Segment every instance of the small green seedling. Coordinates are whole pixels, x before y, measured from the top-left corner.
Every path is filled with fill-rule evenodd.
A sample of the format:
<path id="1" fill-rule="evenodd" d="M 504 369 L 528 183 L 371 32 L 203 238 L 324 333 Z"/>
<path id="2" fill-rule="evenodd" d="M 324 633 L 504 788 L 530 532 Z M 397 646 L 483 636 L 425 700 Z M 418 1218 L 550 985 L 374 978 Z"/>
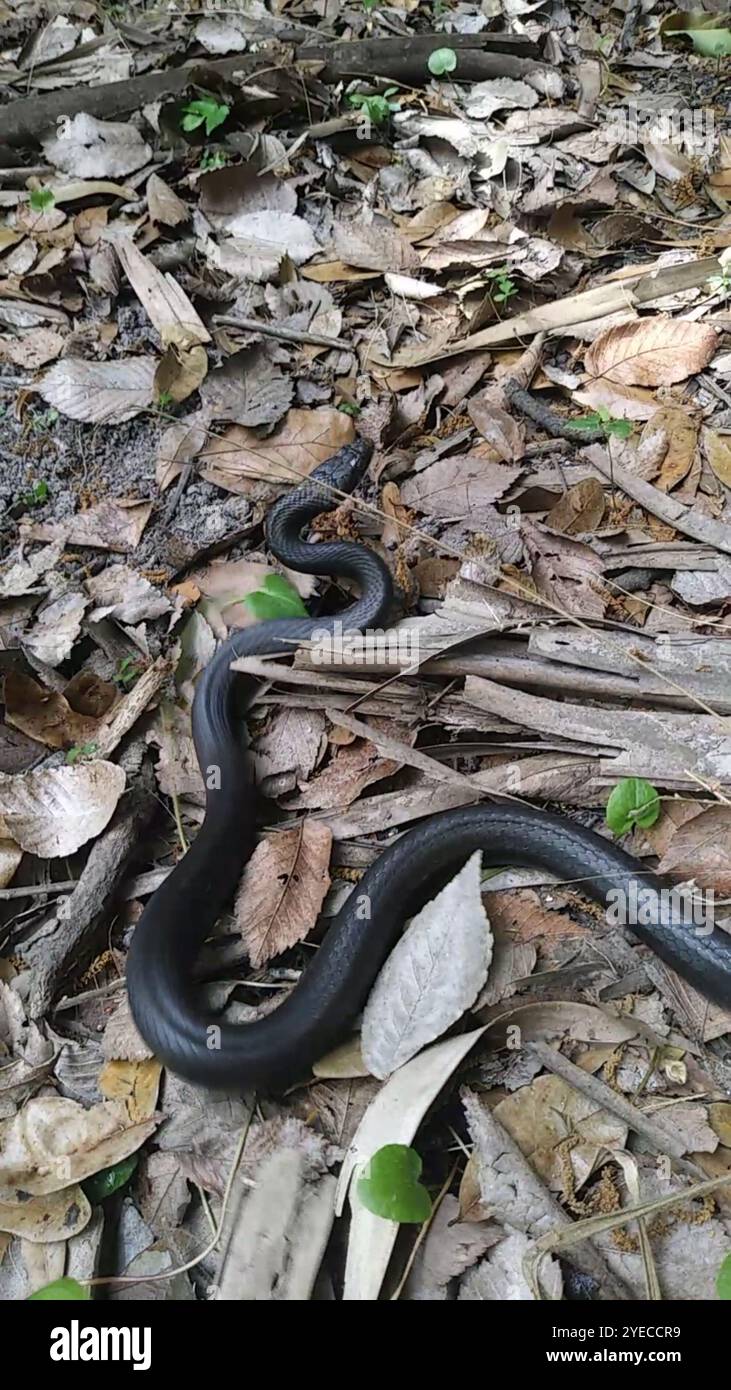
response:
<path id="1" fill-rule="evenodd" d="M 28 1297 L 28 1301 L 89 1301 L 91 1296 L 90 1290 L 71 1277 L 62 1277 L 42 1287 Z"/>
<path id="2" fill-rule="evenodd" d="M 398 88 L 389 88 L 382 94 L 349 93 L 347 99 L 350 105 L 364 111 L 369 122 L 374 125 L 383 124 L 389 120 L 392 113 L 400 109 L 399 104 L 388 100 L 397 92 Z"/>
<path id="3" fill-rule="evenodd" d="M 158 394 L 156 403 L 158 408 L 162 410 L 168 409 L 173 403 L 173 398 L 172 393 L 168 390 L 164 390 Z"/>
<path id="4" fill-rule="evenodd" d="M 360 1201 L 371 1213 L 384 1219 L 399 1223 L 422 1224 L 431 1216 L 432 1205 L 429 1192 L 419 1181 L 422 1170 L 422 1160 L 415 1150 L 403 1144 L 391 1144 L 383 1147 L 374 1154 L 357 1184 L 357 1194 Z"/>
<path id="5" fill-rule="evenodd" d="M 354 402 L 342 401 L 338 404 L 337 408 L 340 412 L 353 417 L 359 416 L 361 412 L 361 407 Z"/>
<path id="6" fill-rule="evenodd" d="M 715 275 L 708 277 L 707 283 L 712 292 L 727 297 L 731 294 L 731 269 L 725 269 L 721 275 Z"/>
<path id="7" fill-rule="evenodd" d="M 441 76 L 453 72 L 457 66 L 457 55 L 454 49 L 446 47 L 433 50 L 427 61 L 428 69 L 433 76 Z"/>
<path id="8" fill-rule="evenodd" d="M 719 1298 L 722 1300 L 731 1300 L 731 1252 L 724 1260 L 719 1270 L 716 1281 L 716 1286 Z"/>
<path id="9" fill-rule="evenodd" d="M 98 745 L 94 742 L 88 742 L 72 746 L 66 751 L 65 760 L 67 764 L 73 765 L 79 762 L 94 758 L 98 751 Z"/>
<path id="10" fill-rule="evenodd" d="M 20 500 L 25 507 L 36 507 L 42 505 L 47 499 L 49 495 L 49 490 L 48 483 L 44 480 L 39 480 L 26 492 L 22 494 Z"/>
<path id="11" fill-rule="evenodd" d="M 231 109 L 228 104 L 220 102 L 212 95 L 206 95 L 187 104 L 183 109 L 181 128 L 186 132 L 192 132 L 204 124 L 206 134 L 210 136 L 214 130 L 226 121 Z"/>
<path id="12" fill-rule="evenodd" d="M 631 777 L 621 780 L 613 790 L 608 801 L 605 814 L 607 824 L 614 834 L 623 835 L 635 826 L 647 829 L 654 825 L 659 818 L 661 807 L 659 795 L 654 786 L 644 779 Z"/>
<path id="13" fill-rule="evenodd" d="M 283 576 L 274 574 L 266 576 L 260 589 L 244 597 L 245 605 L 258 622 L 275 619 L 307 616 L 307 610 L 297 591 Z"/>
<path id="14" fill-rule="evenodd" d="M 586 415 L 566 421 L 566 428 L 579 431 L 584 431 L 601 429 L 607 437 L 611 435 L 618 438 L 628 438 L 632 432 L 633 427 L 631 421 L 617 418 L 612 416 L 606 407 L 600 405 L 597 410 Z"/>
<path id="15" fill-rule="evenodd" d="M 131 656 L 127 656 L 120 661 L 114 676 L 115 681 L 126 690 L 132 687 L 143 670 L 141 661 Z"/>
<path id="16" fill-rule="evenodd" d="M 518 292 L 518 287 L 510 275 L 508 266 L 489 269 L 484 272 L 485 278 L 493 283 L 493 287 L 490 291 L 490 296 L 495 303 L 504 304 Z"/>
<path id="17" fill-rule="evenodd" d="M 229 164 L 229 156 L 227 152 L 220 148 L 215 148 L 205 152 L 201 158 L 200 167 L 201 171 L 210 172 L 225 167 Z"/>
<path id="18" fill-rule="evenodd" d="M 31 190 L 29 198 L 29 204 L 32 211 L 41 214 L 54 206 L 55 202 L 55 196 L 52 190 L 44 187 Z"/>
<path id="19" fill-rule="evenodd" d="M 139 1156 L 135 1153 L 109 1168 L 102 1169 L 83 1182 L 83 1189 L 89 1201 L 94 1205 L 98 1204 L 126 1185 L 136 1169 Z"/>
<path id="20" fill-rule="evenodd" d="M 50 407 L 44 411 L 38 411 L 28 417 L 31 429 L 33 433 L 40 434 L 47 432 L 55 425 L 59 418 L 59 413 L 57 409 Z"/>

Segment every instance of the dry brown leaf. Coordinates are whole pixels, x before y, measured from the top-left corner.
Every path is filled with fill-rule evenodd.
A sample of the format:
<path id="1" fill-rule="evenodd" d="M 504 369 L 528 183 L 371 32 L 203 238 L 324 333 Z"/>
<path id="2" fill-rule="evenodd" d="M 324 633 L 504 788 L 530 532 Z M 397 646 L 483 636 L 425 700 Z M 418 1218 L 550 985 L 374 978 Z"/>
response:
<path id="1" fill-rule="evenodd" d="M 236 897 L 235 914 L 253 966 L 258 967 L 305 938 L 316 922 L 326 893 L 330 885 L 329 865 L 332 836 L 328 828 L 311 820 L 305 820 L 292 829 L 265 836 L 256 848 L 247 865 Z"/>
<path id="2" fill-rule="evenodd" d="M 121 1161 L 137 1150 L 156 1128 L 156 1119 L 150 1119 L 138 1124 L 130 1124 L 125 1104 L 118 1101 L 103 1102 L 88 1109 L 72 1100 L 54 1096 L 31 1098 L 17 1115 L 0 1123 L 0 1197 L 5 1201 L 17 1200 L 17 1189 L 35 1195 L 43 1195 L 59 1191 Z"/>
<path id="3" fill-rule="evenodd" d="M 146 187 L 146 193 L 150 218 L 153 223 L 161 223 L 172 228 L 188 220 L 190 215 L 188 208 L 185 204 L 163 179 L 153 172 L 148 179 Z"/>
<path id="4" fill-rule="evenodd" d="M 153 1057 L 140 1060 L 115 1059 L 107 1061 L 98 1078 L 98 1088 L 106 1100 L 124 1102 L 131 1123 L 135 1124 L 151 1118 L 155 1111 L 163 1064 Z"/>
<path id="5" fill-rule="evenodd" d="M 665 492 L 670 490 L 687 475 L 695 458 L 698 435 L 698 426 L 694 418 L 681 408 L 671 406 L 658 409 L 642 430 L 638 447 L 641 452 L 646 444 L 657 435 L 661 436 L 659 444 L 664 451 L 659 476 L 654 479 L 656 487 Z"/>
<path id="6" fill-rule="evenodd" d="M 719 434 L 716 430 L 709 428 L 704 428 L 702 432 L 703 451 L 716 477 L 726 486 L 731 487 L 731 436 Z"/>
<path id="7" fill-rule="evenodd" d="M 51 329 L 40 327 L 24 331 L 23 336 L 5 335 L 0 339 L 0 360 L 12 362 L 16 365 L 34 370 L 56 359 L 64 348 L 66 338 L 61 334 Z"/>
<path id="8" fill-rule="evenodd" d="M 63 693 L 46 689 L 35 680 L 21 672 L 9 671 L 5 678 L 4 686 L 5 716 L 8 723 L 49 747 L 57 749 L 92 743 L 98 728 L 99 720 L 80 713 L 72 707 Z"/>
<path id="9" fill-rule="evenodd" d="M 614 384 L 647 386 L 670 385 L 702 370 L 711 360 L 717 345 L 717 332 L 710 324 L 675 319 L 665 316 L 655 316 L 634 321 L 609 330 L 598 338 L 585 353 L 585 368 L 591 379 L 602 378 Z"/>
<path id="10" fill-rule="evenodd" d="M 148 356 L 134 356 L 121 360 L 95 362 L 79 358 L 65 358 L 52 367 L 35 383 L 34 388 L 48 404 L 70 418 L 84 422 L 102 424 L 121 423 L 134 417 L 153 403 L 156 360 Z"/>
<path id="11" fill-rule="evenodd" d="M 605 496 L 603 487 L 597 479 L 587 478 L 570 488 L 549 513 L 546 518 L 546 524 L 552 529 L 570 535 L 592 532 L 600 526 L 605 510 Z"/>
<path id="12" fill-rule="evenodd" d="M 328 407 L 313 410 L 291 409 L 279 429 L 263 440 L 250 428 L 234 426 L 222 435 L 211 440 L 200 456 L 206 479 L 234 491 L 235 485 L 243 479 L 256 479 L 280 483 L 293 483 L 308 475 L 346 444 L 352 443 L 355 433 L 352 419 L 341 411 Z"/>
<path id="13" fill-rule="evenodd" d="M 363 790 L 374 782 L 393 775 L 402 765 L 392 759 L 381 757 L 373 744 L 368 740 L 359 738 L 349 746 L 339 747 L 336 755 L 326 767 L 309 781 L 298 796 L 287 800 L 287 809 L 329 809 L 349 806 Z"/>
<path id="14" fill-rule="evenodd" d="M 161 272 L 134 244 L 129 237 L 119 238 L 115 245 L 118 257 L 128 279 L 158 333 L 165 347 L 172 345 L 184 350 L 210 341 L 210 335 L 188 297 L 171 274 Z"/>
<path id="15" fill-rule="evenodd" d="M 469 517 L 476 524 L 513 483 L 523 470 L 519 466 L 492 461 L 474 454 L 455 456 L 439 460 L 405 483 L 401 490 L 402 503 L 418 511 L 439 517 Z"/>
<path id="16" fill-rule="evenodd" d="M 156 394 L 159 400 L 168 400 L 174 403 L 180 403 L 200 387 L 206 376 L 208 368 L 208 360 L 205 348 L 199 344 L 186 349 L 170 345 L 158 365 L 154 380 Z"/>
<path id="17" fill-rule="evenodd" d="M 359 268 L 381 272 L 388 271 L 397 273 L 417 269 L 420 265 L 419 256 L 409 241 L 385 219 L 379 218 L 370 223 L 360 220 L 350 219 L 336 222 L 333 229 L 333 247 L 337 256 L 345 263 Z"/>
<path id="18" fill-rule="evenodd" d="M 16 776 L 0 774 L 0 833 L 13 839 L 25 850 L 45 859 L 72 854 L 106 827 L 124 790 L 126 780 L 124 769 L 104 759 L 82 764 L 48 767 Z"/>
<path id="19" fill-rule="evenodd" d="M 152 512 L 153 502 L 119 498 L 103 501 L 63 521 L 54 523 L 29 523 L 22 528 L 23 536 L 37 540 L 56 541 L 122 552 L 134 549 L 139 542 Z"/>
<path id="20" fill-rule="evenodd" d="M 490 400 L 489 393 L 481 393 L 470 400 L 467 407 L 469 415 L 483 439 L 487 441 L 496 458 L 502 462 L 513 463 L 521 460 L 525 450 L 525 429 L 523 424 L 505 410 Z"/>
<path id="21" fill-rule="evenodd" d="M 702 888 L 711 888 L 725 895 L 731 893 L 731 807 L 716 805 L 687 821 L 677 831 L 661 860 L 658 873 L 671 873 L 682 880 L 693 879 Z"/>

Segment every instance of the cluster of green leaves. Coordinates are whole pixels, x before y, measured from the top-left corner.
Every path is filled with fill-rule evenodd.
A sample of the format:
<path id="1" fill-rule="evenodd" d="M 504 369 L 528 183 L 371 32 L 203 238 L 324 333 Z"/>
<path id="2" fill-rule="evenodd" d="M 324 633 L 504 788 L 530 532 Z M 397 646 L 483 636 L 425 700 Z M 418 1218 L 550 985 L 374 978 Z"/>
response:
<path id="1" fill-rule="evenodd" d="M 606 436 L 612 436 L 623 439 L 628 437 L 632 432 L 633 427 L 630 421 L 618 418 L 612 416 L 607 408 L 600 405 L 595 411 L 565 422 L 567 428 L 582 431 L 602 429 Z"/>
<path id="2" fill-rule="evenodd" d="M 224 123 L 228 116 L 231 108 L 228 104 L 219 101 L 215 96 L 209 94 L 200 98 L 194 99 L 184 107 L 181 122 L 181 129 L 186 132 L 191 132 L 204 125 L 206 135 L 210 136 L 214 130 Z"/>
<path id="3" fill-rule="evenodd" d="M 623 835 L 635 826 L 646 829 L 651 827 L 659 818 L 661 807 L 659 795 L 654 786 L 644 779 L 634 777 L 621 780 L 613 790 L 609 798 L 606 809 L 606 821 L 610 829 L 617 835 Z"/>
<path id="4" fill-rule="evenodd" d="M 44 480 L 39 480 L 32 485 L 30 489 L 23 493 L 19 499 L 24 506 L 29 507 L 36 507 L 41 505 L 48 499 L 49 493 L 49 488 L 48 483 Z"/>
<path id="5" fill-rule="evenodd" d="M 483 272 L 485 278 L 493 284 L 490 293 L 491 299 L 498 304 L 504 304 L 518 292 L 518 287 L 510 275 L 508 266 L 505 265 L 501 267 L 488 269 Z"/>
<path id="6" fill-rule="evenodd" d="M 356 92 L 348 94 L 348 103 L 352 106 L 365 111 L 369 122 L 373 125 L 385 124 L 390 118 L 391 114 L 399 109 L 399 104 L 388 99 L 397 92 L 398 88 L 389 88 L 382 94 L 368 94 Z"/>
<path id="7" fill-rule="evenodd" d="M 260 589 L 244 597 L 245 605 L 257 621 L 266 621 L 275 619 L 307 616 L 307 610 L 297 591 L 283 576 L 273 574 L 267 576 L 263 581 Z"/>
<path id="8" fill-rule="evenodd" d="M 142 669 L 142 664 L 140 660 L 131 656 L 127 656 L 120 661 L 114 676 L 115 681 L 126 690 L 132 687 L 141 673 Z"/>
<path id="9" fill-rule="evenodd" d="M 723 1300 L 731 1300 L 731 1253 L 724 1259 L 717 1276 L 716 1285 L 719 1298 Z"/>
<path id="10" fill-rule="evenodd" d="M 205 172 L 210 172 L 227 166 L 230 161 L 230 157 L 226 151 L 218 146 L 205 152 L 202 157 L 200 163 L 200 169 Z"/>
<path id="11" fill-rule="evenodd" d="M 95 757 L 98 751 L 98 745 L 94 742 L 88 742 L 71 746 L 67 751 L 65 757 L 66 763 L 72 765 Z"/>
<path id="12" fill-rule="evenodd" d="M 32 211 L 41 214 L 55 205 L 55 196 L 52 189 L 42 187 L 31 190 L 29 197 L 29 204 Z"/>

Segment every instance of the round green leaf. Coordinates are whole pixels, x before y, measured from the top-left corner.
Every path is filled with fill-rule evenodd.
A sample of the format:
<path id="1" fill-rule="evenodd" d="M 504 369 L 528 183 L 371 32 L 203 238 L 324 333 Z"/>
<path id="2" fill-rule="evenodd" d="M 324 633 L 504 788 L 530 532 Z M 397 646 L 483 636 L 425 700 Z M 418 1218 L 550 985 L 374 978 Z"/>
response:
<path id="1" fill-rule="evenodd" d="M 428 59 L 427 65 L 430 72 L 435 76 L 440 76 L 455 70 L 457 66 L 457 54 L 453 49 L 446 47 L 433 50 Z"/>
<path id="2" fill-rule="evenodd" d="M 63 1277 L 39 1289 L 34 1293 L 30 1295 L 27 1301 L 89 1301 L 91 1296 L 88 1287 L 83 1286 L 74 1279 L 69 1277 Z"/>
<path id="3" fill-rule="evenodd" d="M 392 1144 L 383 1147 L 372 1157 L 357 1185 L 358 1196 L 363 1205 L 372 1213 L 385 1219 L 401 1223 L 421 1224 L 428 1219 L 431 1213 L 431 1200 L 427 1189 L 418 1181 L 422 1170 L 422 1161 L 417 1152 L 408 1146 L 400 1144 Z"/>
<path id="4" fill-rule="evenodd" d="M 259 590 L 246 596 L 244 601 L 249 610 L 258 621 L 295 617 L 308 617 L 307 610 L 295 588 L 282 576 L 274 574 L 266 577 Z"/>
<path id="5" fill-rule="evenodd" d="M 99 1203 L 111 1195 L 127 1183 L 135 1170 L 138 1160 L 138 1154 L 133 1154 L 113 1166 L 102 1170 L 93 1175 L 82 1184 L 85 1193 L 89 1201 L 94 1205 Z"/>
<path id="6" fill-rule="evenodd" d="M 660 813 L 660 801 L 656 789 L 647 781 L 641 778 L 626 778 L 621 780 L 611 793 L 606 808 L 606 822 L 613 833 L 620 835 L 627 833 L 635 824 L 643 828 L 650 828 L 657 820 Z"/>

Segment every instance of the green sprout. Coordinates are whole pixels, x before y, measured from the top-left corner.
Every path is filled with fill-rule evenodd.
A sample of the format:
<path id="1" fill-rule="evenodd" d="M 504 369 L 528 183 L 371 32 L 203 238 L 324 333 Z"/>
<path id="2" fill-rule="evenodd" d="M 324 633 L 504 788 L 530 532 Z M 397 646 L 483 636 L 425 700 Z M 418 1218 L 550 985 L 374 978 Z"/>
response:
<path id="1" fill-rule="evenodd" d="M 131 656 L 127 656 L 120 661 L 114 676 L 115 681 L 126 690 L 132 687 L 141 673 L 143 668 L 140 660 Z"/>
<path id="2" fill-rule="evenodd" d="M 205 134 L 209 135 L 227 119 L 231 109 L 228 104 L 220 102 L 212 95 L 208 95 L 194 100 L 184 106 L 181 127 L 185 132 L 191 132 L 205 124 Z"/>
<path id="3" fill-rule="evenodd" d="M 207 172 L 214 171 L 228 165 L 229 161 L 229 155 L 224 149 L 217 147 L 205 152 L 201 158 L 200 167 L 201 171 Z"/>
<path id="4" fill-rule="evenodd" d="M 72 746 L 66 751 L 65 760 L 67 764 L 73 765 L 79 762 L 94 758 L 98 751 L 98 745 L 94 742 L 88 742 Z"/>
<path id="5" fill-rule="evenodd" d="M 607 803 L 605 815 L 607 824 L 614 834 L 623 835 L 636 825 L 646 829 L 654 825 L 660 815 L 661 805 L 658 792 L 652 784 L 641 778 L 632 777 L 622 779 L 613 790 Z"/>
<path id="6" fill-rule="evenodd" d="M 49 495 L 49 490 L 48 483 L 44 480 L 40 480 L 33 484 L 28 491 L 21 495 L 20 501 L 27 507 L 36 507 L 42 505 L 47 499 Z"/>
<path id="7" fill-rule="evenodd" d="M 29 201 L 30 208 L 35 212 L 41 214 L 54 206 L 55 202 L 55 195 L 51 189 L 41 187 L 30 192 Z"/>
<path id="8" fill-rule="evenodd" d="M 382 94 L 350 93 L 347 99 L 350 105 L 364 111 L 369 122 L 374 125 L 383 124 L 389 120 L 392 112 L 399 110 L 399 103 L 392 102 L 388 99 L 397 92 L 398 88 L 389 88 Z"/>
<path id="9" fill-rule="evenodd" d="M 597 410 L 586 415 L 566 421 L 566 428 L 579 431 L 597 430 L 602 429 L 606 437 L 612 436 L 622 439 L 628 438 L 632 431 L 632 423 L 627 420 L 613 417 L 605 406 L 599 406 Z"/>
<path id="10" fill-rule="evenodd" d="M 490 290 L 490 296 L 495 303 L 504 304 L 518 292 L 518 287 L 510 275 L 507 265 L 501 267 L 486 270 L 484 274 L 487 279 L 493 282 L 494 288 Z"/>
<path id="11" fill-rule="evenodd" d="M 441 76 L 453 72 L 457 66 L 457 55 L 454 49 L 446 47 L 433 50 L 428 59 L 427 64 L 430 73 L 435 76 Z"/>

